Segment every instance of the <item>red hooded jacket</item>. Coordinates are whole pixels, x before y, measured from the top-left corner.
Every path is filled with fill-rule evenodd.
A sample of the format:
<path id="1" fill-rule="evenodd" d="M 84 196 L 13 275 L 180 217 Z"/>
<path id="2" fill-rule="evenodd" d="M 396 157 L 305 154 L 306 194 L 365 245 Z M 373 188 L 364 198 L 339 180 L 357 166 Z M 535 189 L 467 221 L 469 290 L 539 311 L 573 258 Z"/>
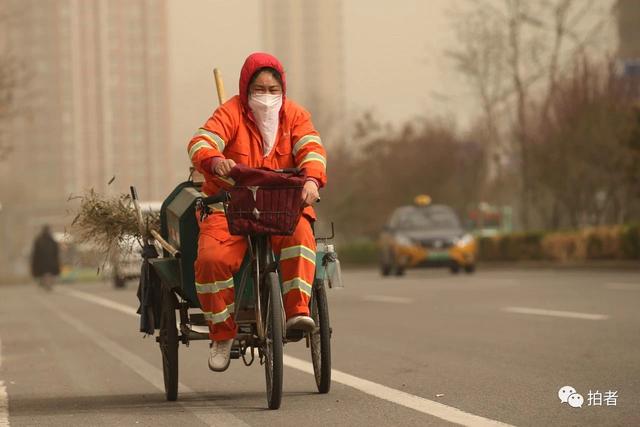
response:
<path id="1" fill-rule="evenodd" d="M 218 107 L 202 127 L 198 129 L 188 144 L 188 151 L 192 164 L 205 178 L 203 192 L 208 195 L 216 194 L 222 187 L 235 184 L 232 179 L 219 177 L 210 170 L 211 160 L 216 157 L 233 159 L 237 163 L 256 168 L 265 167 L 275 169 L 297 167 L 301 169 L 306 177 L 314 178 L 322 188 L 326 183 L 326 153 L 318 133 L 312 124 L 310 114 L 303 108 L 286 97 L 286 77 L 281 63 L 274 56 L 264 53 L 254 53 L 247 58 L 241 70 L 239 84 L 239 94 Z M 263 153 L 262 137 L 254 121 L 248 102 L 249 83 L 254 74 L 263 67 L 271 67 L 278 71 L 282 78 L 283 99 L 276 141 L 271 152 L 265 157 Z M 315 218 L 313 210 L 309 207 L 304 212 Z"/>

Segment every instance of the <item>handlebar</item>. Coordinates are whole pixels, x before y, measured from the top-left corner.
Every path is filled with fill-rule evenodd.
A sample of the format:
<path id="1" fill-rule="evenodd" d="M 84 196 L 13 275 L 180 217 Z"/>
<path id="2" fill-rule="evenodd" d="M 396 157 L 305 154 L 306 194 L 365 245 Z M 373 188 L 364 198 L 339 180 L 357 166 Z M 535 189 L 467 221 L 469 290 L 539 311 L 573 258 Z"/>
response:
<path id="1" fill-rule="evenodd" d="M 299 175 L 301 170 L 295 167 L 294 168 L 290 168 L 278 169 L 274 170 L 275 172 L 284 174 L 288 174 Z"/>
<path id="2" fill-rule="evenodd" d="M 291 168 L 275 169 L 274 168 L 273 172 L 283 174 L 287 174 L 300 175 L 301 171 L 299 168 L 295 167 Z M 215 176 L 221 176 L 216 173 Z"/>
<path id="3" fill-rule="evenodd" d="M 217 203 L 224 202 L 226 201 L 228 197 L 228 193 L 226 191 L 222 191 L 214 195 L 201 198 L 201 201 L 202 205 L 208 205 Z"/>
<path id="4" fill-rule="evenodd" d="M 208 205 L 228 201 L 228 191 L 222 191 L 211 196 L 201 198 L 200 203 L 205 206 Z M 301 171 L 299 168 L 293 167 L 295 168 L 290 168 L 276 169 L 272 171 L 280 174 L 288 174 L 299 175 Z"/>
<path id="5" fill-rule="evenodd" d="M 202 197 L 198 198 L 196 204 L 196 208 L 201 211 L 201 221 L 210 213 L 208 206 L 212 204 L 227 202 L 229 199 L 229 192 L 224 190 L 223 190 L 218 193 L 214 195 L 206 197 Z M 283 174 L 300 175 L 301 171 L 298 167 L 289 168 L 277 169 L 271 171 L 279 174 Z M 317 203 L 321 201 L 319 197 L 315 202 Z"/>

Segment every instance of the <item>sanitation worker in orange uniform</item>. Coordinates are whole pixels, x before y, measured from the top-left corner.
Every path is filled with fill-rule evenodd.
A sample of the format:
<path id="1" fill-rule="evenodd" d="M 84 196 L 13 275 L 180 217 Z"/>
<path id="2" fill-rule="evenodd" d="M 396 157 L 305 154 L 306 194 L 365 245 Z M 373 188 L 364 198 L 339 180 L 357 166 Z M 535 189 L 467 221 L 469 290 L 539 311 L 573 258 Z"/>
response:
<path id="1" fill-rule="evenodd" d="M 271 236 L 274 252 L 280 255 L 280 270 L 287 329 L 311 330 L 315 326 L 308 307 L 315 270 L 315 241 L 311 226 L 316 217 L 311 205 L 319 198 L 318 190 L 326 184 L 326 154 L 320 138 L 311 121 L 310 113 L 286 97 L 286 82 L 284 70 L 277 58 L 265 53 L 254 53 L 247 58 L 242 68 L 239 81 L 239 94 L 221 105 L 195 134 L 188 145 L 188 153 L 193 166 L 206 177 L 202 191 L 207 195 L 212 195 L 234 183 L 228 174 L 236 164 L 277 169 L 298 167 L 305 178 L 302 197 L 307 205 L 293 234 L 289 236 Z M 212 341 L 208 364 L 213 371 L 225 371 L 229 365 L 231 346 L 238 330 L 233 319 L 234 307 L 234 275 L 239 269 L 247 248 L 246 237 L 230 235 L 222 207 L 213 207 L 213 213 L 201 222 L 195 271 L 196 287 L 200 304 L 209 324 L 209 335 Z"/>

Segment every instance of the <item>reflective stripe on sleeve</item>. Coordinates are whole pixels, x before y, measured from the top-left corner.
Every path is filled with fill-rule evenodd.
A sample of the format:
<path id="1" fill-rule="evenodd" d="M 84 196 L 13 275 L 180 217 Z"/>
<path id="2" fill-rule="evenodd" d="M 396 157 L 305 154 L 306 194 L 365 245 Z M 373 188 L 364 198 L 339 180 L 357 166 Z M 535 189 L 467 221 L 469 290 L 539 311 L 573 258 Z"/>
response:
<path id="1" fill-rule="evenodd" d="M 310 152 L 302 159 L 298 166 L 300 167 L 301 166 L 306 163 L 311 162 L 320 162 L 326 169 L 326 161 L 325 157 L 319 154 L 314 152 Z"/>
<path id="2" fill-rule="evenodd" d="M 192 159 L 197 151 L 204 148 L 213 148 L 209 142 L 205 141 L 200 141 L 193 144 L 189 150 L 189 158 Z"/>
<path id="3" fill-rule="evenodd" d="M 306 135 L 299 139 L 296 143 L 293 148 L 293 154 L 296 155 L 299 150 L 306 145 L 310 143 L 316 143 L 321 146 L 322 146 L 321 138 L 319 136 L 313 135 Z"/>
<path id="4" fill-rule="evenodd" d="M 210 141 L 211 143 L 215 144 L 220 152 L 224 152 L 223 151 L 226 145 L 225 141 L 218 135 L 203 128 L 199 128 L 196 132 L 193 137 L 203 137 Z"/>

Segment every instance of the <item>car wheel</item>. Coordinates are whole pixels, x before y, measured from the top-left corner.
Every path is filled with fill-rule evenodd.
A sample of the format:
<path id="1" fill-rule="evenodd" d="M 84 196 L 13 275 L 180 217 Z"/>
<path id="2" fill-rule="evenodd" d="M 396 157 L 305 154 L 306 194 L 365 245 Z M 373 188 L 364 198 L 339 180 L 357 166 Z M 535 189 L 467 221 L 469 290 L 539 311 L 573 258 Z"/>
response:
<path id="1" fill-rule="evenodd" d="M 383 276 L 389 276 L 391 272 L 391 266 L 382 264 L 380 268 L 381 274 Z"/>
<path id="2" fill-rule="evenodd" d="M 126 285 L 126 281 L 123 277 L 116 275 L 113 278 L 113 284 L 115 288 L 124 288 Z"/>
<path id="3" fill-rule="evenodd" d="M 397 266 L 395 270 L 395 275 L 398 276 L 404 276 L 405 272 L 405 268 L 403 267 Z"/>
<path id="4" fill-rule="evenodd" d="M 451 274 L 458 274 L 460 270 L 460 268 L 459 264 L 455 263 L 454 263 L 450 265 L 450 270 Z"/>
<path id="5" fill-rule="evenodd" d="M 475 272 L 475 265 L 473 264 L 469 264 L 464 267 L 464 269 L 467 274 L 471 274 Z"/>

